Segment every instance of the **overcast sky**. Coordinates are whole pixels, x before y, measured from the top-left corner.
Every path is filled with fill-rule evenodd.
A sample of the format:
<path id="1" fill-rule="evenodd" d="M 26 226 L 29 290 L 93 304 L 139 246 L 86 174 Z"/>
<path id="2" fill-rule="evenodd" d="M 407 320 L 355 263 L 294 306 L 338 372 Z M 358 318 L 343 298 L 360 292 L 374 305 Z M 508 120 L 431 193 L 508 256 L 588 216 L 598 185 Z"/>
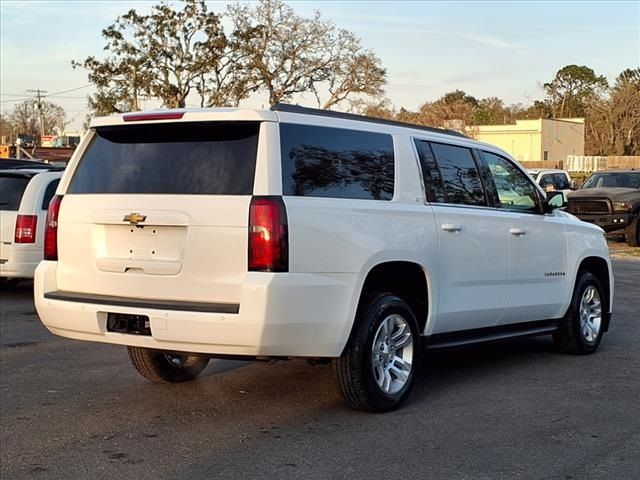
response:
<path id="1" fill-rule="evenodd" d="M 381 59 L 388 72 L 387 95 L 395 106 L 415 109 L 425 101 L 434 100 L 447 91 L 461 89 L 478 98 L 496 96 L 510 103 L 528 103 L 543 96 L 538 85 L 550 80 L 558 69 L 568 64 L 587 65 L 612 81 L 622 69 L 640 66 L 640 1 L 501 2 L 351 1 L 288 1 L 299 14 L 308 16 L 316 9 L 327 19 L 361 37 L 364 46 L 373 50 Z M 79 128 L 86 114 L 86 95 L 92 92 L 84 71 L 71 69 L 71 59 L 82 60 L 90 55 L 101 55 L 104 44 L 100 31 L 131 8 L 147 12 L 154 1 L 21 1 L 1 0 L 0 5 L 0 98 L 2 113 L 9 113 L 17 101 L 28 97 L 27 89 L 45 89 L 51 95 L 48 100 L 63 106 L 72 122 L 71 128 Z M 228 2 L 208 2 L 210 9 L 220 13 Z M 256 107 L 267 102 L 267 96 L 249 101 L 247 106 Z M 308 97 L 307 105 L 314 106 L 313 97 Z"/>

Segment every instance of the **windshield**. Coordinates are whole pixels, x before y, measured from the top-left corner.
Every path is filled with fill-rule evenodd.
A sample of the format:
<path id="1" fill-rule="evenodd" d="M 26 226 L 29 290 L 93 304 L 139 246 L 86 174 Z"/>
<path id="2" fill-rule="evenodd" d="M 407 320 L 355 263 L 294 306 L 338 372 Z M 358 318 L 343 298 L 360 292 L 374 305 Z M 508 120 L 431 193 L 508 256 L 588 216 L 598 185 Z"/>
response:
<path id="1" fill-rule="evenodd" d="M 22 197 L 30 178 L 19 176 L 0 176 L 0 210 L 9 211 L 18 211 Z"/>
<path id="2" fill-rule="evenodd" d="M 640 188 L 640 172 L 613 172 L 611 173 L 595 173 L 583 184 L 582 189 L 593 188 Z"/>

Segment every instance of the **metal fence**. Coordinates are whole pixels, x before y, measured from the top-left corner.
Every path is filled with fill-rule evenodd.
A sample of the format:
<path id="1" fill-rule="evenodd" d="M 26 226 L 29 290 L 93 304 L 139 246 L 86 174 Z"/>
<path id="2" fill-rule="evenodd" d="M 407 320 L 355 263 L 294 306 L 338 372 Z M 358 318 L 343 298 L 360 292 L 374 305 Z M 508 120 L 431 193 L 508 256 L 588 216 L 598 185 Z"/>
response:
<path id="1" fill-rule="evenodd" d="M 640 156 L 585 156 L 569 155 L 564 163 L 564 169 L 570 172 L 591 172 L 608 169 L 617 168 L 640 168 Z"/>

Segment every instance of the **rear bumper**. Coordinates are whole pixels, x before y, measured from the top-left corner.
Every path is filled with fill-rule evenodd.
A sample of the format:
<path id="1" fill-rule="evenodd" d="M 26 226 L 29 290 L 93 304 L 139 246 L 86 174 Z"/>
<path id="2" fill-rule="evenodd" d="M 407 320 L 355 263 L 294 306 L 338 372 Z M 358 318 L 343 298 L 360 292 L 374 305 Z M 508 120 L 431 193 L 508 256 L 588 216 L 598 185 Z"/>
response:
<path id="1" fill-rule="evenodd" d="M 582 214 L 576 215 L 580 220 L 597 225 L 607 232 L 609 232 L 624 229 L 633 221 L 633 215 L 620 213 L 622 214 L 610 214 L 588 215 Z"/>
<path id="2" fill-rule="evenodd" d="M 9 278 L 23 278 L 27 279 L 34 278 L 34 273 L 38 264 L 43 258 L 42 248 L 32 246 L 32 245 L 19 244 L 19 245 L 12 244 L 6 251 L 8 252 L 8 258 L 0 262 L 0 277 Z"/>
<path id="3" fill-rule="evenodd" d="M 108 296 L 102 303 L 99 296 L 92 296 L 91 300 L 65 292 L 59 292 L 56 283 L 56 262 L 43 261 L 37 268 L 34 283 L 35 302 L 37 311 L 43 324 L 53 333 L 68 338 L 158 349 L 210 354 L 262 356 L 333 357 L 341 354 L 350 330 L 350 314 L 356 274 L 286 274 L 248 273 L 243 286 L 238 313 L 216 312 L 214 307 L 205 311 L 176 309 L 176 305 L 164 305 L 158 300 L 158 308 L 150 308 L 151 300 L 142 301 L 130 299 L 119 302 Z M 149 316 L 152 336 L 107 332 L 107 313 L 119 313 Z"/>

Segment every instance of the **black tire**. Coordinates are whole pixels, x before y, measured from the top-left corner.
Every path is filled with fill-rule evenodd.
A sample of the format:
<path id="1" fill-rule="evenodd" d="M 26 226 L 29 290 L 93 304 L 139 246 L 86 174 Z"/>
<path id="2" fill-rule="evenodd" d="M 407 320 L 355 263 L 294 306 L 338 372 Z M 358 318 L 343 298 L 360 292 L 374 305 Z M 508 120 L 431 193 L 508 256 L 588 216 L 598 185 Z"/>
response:
<path id="1" fill-rule="evenodd" d="M 580 355 L 590 354 L 596 351 L 601 341 L 604 331 L 604 316 L 607 310 L 607 301 L 601 284 L 597 277 L 588 271 L 580 272 L 576 282 L 572 299 L 569 309 L 561 321 L 559 328 L 553 335 L 554 342 L 559 350 L 565 353 Z M 600 307 L 600 319 L 597 330 L 597 335 L 592 330 L 583 328 L 581 321 L 581 304 L 586 291 L 592 287 L 596 289 L 599 297 Z M 590 321 L 586 322 L 595 325 L 595 323 Z"/>
<path id="2" fill-rule="evenodd" d="M 135 347 L 128 346 L 128 352 L 131 363 L 142 376 L 151 381 L 157 383 L 168 383 L 185 382 L 195 379 L 204 369 L 207 365 L 209 361 L 209 357 L 185 353 Z"/>
<path id="3" fill-rule="evenodd" d="M 381 293 L 367 297 L 360 306 L 350 339 L 341 357 L 334 361 L 338 387 L 346 401 L 353 409 L 370 412 L 386 412 L 398 408 L 407 398 L 413 385 L 421 348 L 417 321 L 411 309 L 401 298 L 389 293 Z M 403 380 L 396 375 L 394 382 L 398 391 L 386 392 L 377 384 L 376 376 L 395 365 L 395 360 L 387 357 L 383 367 L 381 358 L 378 373 L 374 373 L 373 343 L 382 326 L 382 322 L 393 314 L 401 317 L 391 317 L 401 324 L 404 319 L 405 325 L 402 336 L 407 342 L 407 334 L 411 335 L 411 348 L 407 345 L 397 350 L 402 353 L 404 361 L 411 360 L 411 364 L 407 378 Z M 393 323 L 396 333 L 401 331 L 397 325 Z M 393 355 L 387 351 L 380 354 Z M 402 343 L 398 339 L 398 347 Z M 404 380 L 404 386 L 399 386 Z M 408 333 L 405 327 L 409 327 Z"/>
<path id="4" fill-rule="evenodd" d="M 640 247 L 640 211 L 634 217 L 632 222 L 629 224 L 625 230 L 625 239 L 627 244 L 632 247 Z"/>

